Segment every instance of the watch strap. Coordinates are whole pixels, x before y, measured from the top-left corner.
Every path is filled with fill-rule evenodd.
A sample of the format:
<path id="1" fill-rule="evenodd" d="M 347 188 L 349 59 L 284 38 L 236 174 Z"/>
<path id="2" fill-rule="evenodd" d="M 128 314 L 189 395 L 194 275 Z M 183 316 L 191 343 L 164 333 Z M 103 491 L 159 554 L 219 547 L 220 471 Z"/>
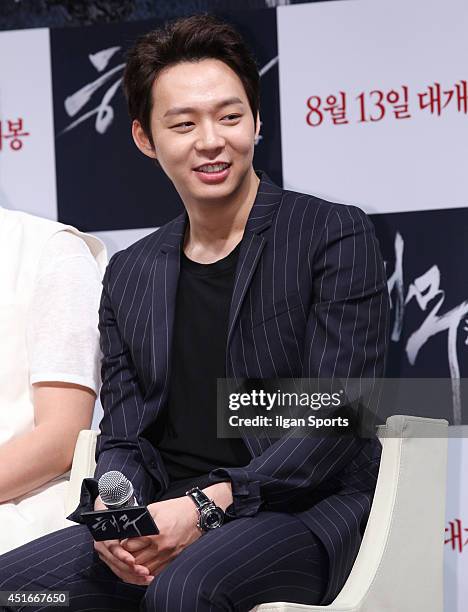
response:
<path id="1" fill-rule="evenodd" d="M 195 487 L 186 492 L 186 495 L 190 496 L 195 503 L 198 509 L 200 509 L 206 505 L 214 502 L 204 493 L 197 487 Z"/>

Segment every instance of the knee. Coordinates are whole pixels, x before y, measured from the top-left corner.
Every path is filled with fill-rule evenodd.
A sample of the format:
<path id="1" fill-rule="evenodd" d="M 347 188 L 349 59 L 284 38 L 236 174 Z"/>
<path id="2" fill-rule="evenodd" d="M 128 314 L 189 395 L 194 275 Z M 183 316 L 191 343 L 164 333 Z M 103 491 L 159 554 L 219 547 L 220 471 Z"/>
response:
<path id="1" fill-rule="evenodd" d="M 0 591 L 9 590 L 15 590 L 19 589 L 21 584 L 19 579 L 20 575 L 20 569 L 19 564 L 16 559 L 13 559 L 10 552 L 0 556 Z"/>
<path id="2" fill-rule="evenodd" d="M 200 612 L 216 609 L 231 610 L 233 606 L 225 587 L 213 571 L 213 566 L 208 567 L 204 562 L 191 567 L 180 567 L 174 562 L 158 575 L 148 588 L 140 608 L 141 612 L 172 612 L 176 610 L 183 612 L 192 612 L 196 610 Z"/>

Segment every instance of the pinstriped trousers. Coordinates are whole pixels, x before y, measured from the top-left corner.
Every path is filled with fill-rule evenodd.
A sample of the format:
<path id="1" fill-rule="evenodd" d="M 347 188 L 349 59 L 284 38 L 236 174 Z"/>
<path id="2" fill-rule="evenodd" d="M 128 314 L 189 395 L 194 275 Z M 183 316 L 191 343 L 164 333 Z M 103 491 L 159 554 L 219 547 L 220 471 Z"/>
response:
<path id="1" fill-rule="evenodd" d="M 70 593 L 70 610 L 83 612 L 122 611 L 182 612 L 247 611 L 259 603 L 282 601 L 312 604 L 319 603 L 326 587 L 328 558 L 321 542 L 293 515 L 269 512 L 261 512 L 254 517 L 236 519 L 211 532 L 205 534 L 181 553 L 147 587 L 124 583 L 102 562 L 94 551 L 92 539 L 86 527 L 81 525 L 60 530 L 0 556 L 0 590 L 64 590 Z M 36 607 L 11 607 L 4 610 L 29 612 L 58 609 L 40 605 Z"/>

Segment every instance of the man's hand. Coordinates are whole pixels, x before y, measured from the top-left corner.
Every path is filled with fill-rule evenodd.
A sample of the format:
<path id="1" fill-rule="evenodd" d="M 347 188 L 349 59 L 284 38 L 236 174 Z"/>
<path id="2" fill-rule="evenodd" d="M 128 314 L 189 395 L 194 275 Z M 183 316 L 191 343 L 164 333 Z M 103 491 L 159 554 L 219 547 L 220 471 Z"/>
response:
<path id="1" fill-rule="evenodd" d="M 147 506 L 160 532 L 159 535 L 126 539 L 121 544 L 124 550 L 132 554 L 136 564 L 146 567 L 152 576 L 159 574 L 178 554 L 202 535 L 201 531 L 196 527 L 199 516 L 195 505 L 191 499 L 185 496 L 151 504 Z M 231 484 L 227 481 L 210 486 L 203 490 L 205 494 L 224 510 L 233 502 Z"/>
<path id="2" fill-rule="evenodd" d="M 144 566 L 152 576 L 159 574 L 178 554 L 202 535 L 197 527 L 198 513 L 192 500 L 187 497 L 179 497 L 148 505 L 148 509 L 160 531 L 159 535 L 131 538 L 121 543 L 124 550 L 132 554 L 137 566 Z"/>
<path id="3" fill-rule="evenodd" d="M 143 586 L 150 584 L 153 579 L 147 568 L 135 562 L 134 556 L 124 549 L 118 540 L 105 540 L 107 541 L 94 542 L 94 547 L 100 558 L 112 571 L 116 575 L 125 582 Z M 98 496 L 95 501 L 94 510 L 103 510 L 107 509 Z M 144 538 L 138 538 L 139 541 Z"/>

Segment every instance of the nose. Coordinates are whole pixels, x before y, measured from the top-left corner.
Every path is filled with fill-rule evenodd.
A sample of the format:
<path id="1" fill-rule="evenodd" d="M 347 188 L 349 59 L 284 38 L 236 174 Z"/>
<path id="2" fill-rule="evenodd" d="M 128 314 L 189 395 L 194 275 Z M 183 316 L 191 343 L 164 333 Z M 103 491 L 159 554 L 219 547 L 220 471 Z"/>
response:
<path id="1" fill-rule="evenodd" d="M 220 134 L 219 127 L 215 122 L 208 121 L 199 125 L 198 136 L 195 146 L 196 150 L 201 152 L 222 149 L 225 145 L 225 138 Z"/>

